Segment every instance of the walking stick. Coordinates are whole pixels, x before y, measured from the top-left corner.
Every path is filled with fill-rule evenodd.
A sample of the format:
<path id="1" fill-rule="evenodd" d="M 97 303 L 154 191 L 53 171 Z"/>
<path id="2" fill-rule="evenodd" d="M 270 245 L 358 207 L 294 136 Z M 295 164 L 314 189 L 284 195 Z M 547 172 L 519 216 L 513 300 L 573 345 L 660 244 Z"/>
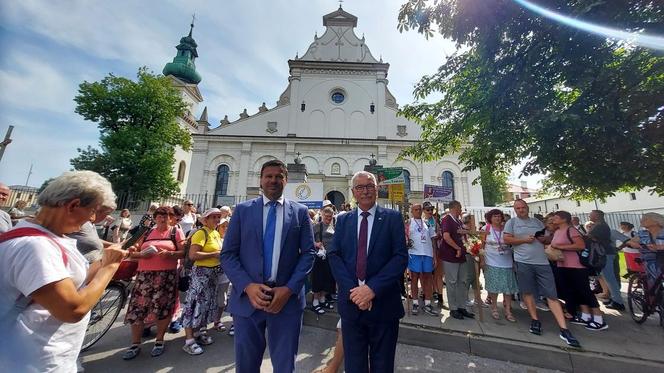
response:
<path id="1" fill-rule="evenodd" d="M 404 279 L 406 298 L 406 303 L 407 315 L 411 317 L 412 303 L 412 295 L 410 291 L 410 286 L 408 282 L 409 277 L 409 271 L 407 270 L 403 273 L 405 273 Z"/>
<path id="2" fill-rule="evenodd" d="M 477 260 L 473 259 L 474 263 L 475 278 L 474 281 L 474 290 L 475 304 L 478 310 L 479 318 L 480 322 L 484 321 L 481 295 L 479 285 L 479 274 L 480 264 Z M 481 257 L 480 258 L 481 261 Z"/>

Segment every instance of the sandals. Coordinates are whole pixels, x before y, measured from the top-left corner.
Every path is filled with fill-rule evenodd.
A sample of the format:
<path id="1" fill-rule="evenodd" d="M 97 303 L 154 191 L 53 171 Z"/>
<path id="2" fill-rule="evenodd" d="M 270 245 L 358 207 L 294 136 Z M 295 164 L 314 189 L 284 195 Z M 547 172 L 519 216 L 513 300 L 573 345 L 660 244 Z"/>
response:
<path id="1" fill-rule="evenodd" d="M 226 331 L 226 327 L 225 326 L 222 322 L 217 322 L 214 324 L 214 328 L 218 331 L 220 332 L 224 332 Z"/>
<path id="2" fill-rule="evenodd" d="M 320 315 L 325 314 L 325 310 L 323 308 L 319 303 L 318 305 L 312 306 L 312 310 L 317 314 Z"/>
<path id="3" fill-rule="evenodd" d="M 164 342 L 162 341 L 155 341 L 155 343 L 151 352 L 151 356 L 153 357 L 157 357 L 163 354 L 165 348 L 164 346 Z"/>
<path id="4" fill-rule="evenodd" d="M 129 360 L 133 359 L 137 356 L 139 355 L 141 347 L 137 344 L 133 344 L 132 346 L 125 351 L 122 355 L 123 360 Z"/>
<path id="5" fill-rule="evenodd" d="M 499 313 L 497 309 L 492 309 L 491 311 L 491 315 L 494 320 L 499 320 L 500 318 L 500 317 Z"/>
<path id="6" fill-rule="evenodd" d="M 514 323 L 517 322 L 517 321 L 511 313 L 506 313 L 505 315 L 505 319 L 509 321 L 510 322 Z"/>
<path id="7" fill-rule="evenodd" d="M 183 346 L 183 350 L 187 353 L 191 355 L 199 355 L 203 353 L 205 351 L 195 342 L 191 344 L 186 344 Z"/>

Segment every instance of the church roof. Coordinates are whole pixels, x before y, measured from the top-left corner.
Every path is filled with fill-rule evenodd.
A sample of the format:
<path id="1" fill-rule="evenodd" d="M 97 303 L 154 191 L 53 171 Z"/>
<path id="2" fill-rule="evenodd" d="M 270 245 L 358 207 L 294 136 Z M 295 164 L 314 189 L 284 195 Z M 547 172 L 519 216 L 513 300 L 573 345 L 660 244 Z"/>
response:
<path id="1" fill-rule="evenodd" d="M 357 17 L 343 10 L 340 5 L 338 10 L 323 16 L 323 25 L 327 27 L 325 33 L 319 38 L 316 33 L 313 41 L 304 55 L 296 60 L 307 61 L 338 62 L 371 63 L 380 63 L 374 58 L 365 42 L 364 35 L 360 40 L 355 33 L 354 29 L 357 25 Z"/>
<path id="2" fill-rule="evenodd" d="M 172 75 L 189 84 L 198 84 L 201 80 L 200 74 L 196 71 L 195 60 L 198 56 L 197 49 L 197 44 L 192 35 L 194 25 L 192 21 L 189 33 L 188 35 L 181 38 L 179 43 L 176 47 L 178 52 L 172 62 L 166 64 L 163 70 L 164 76 Z"/>

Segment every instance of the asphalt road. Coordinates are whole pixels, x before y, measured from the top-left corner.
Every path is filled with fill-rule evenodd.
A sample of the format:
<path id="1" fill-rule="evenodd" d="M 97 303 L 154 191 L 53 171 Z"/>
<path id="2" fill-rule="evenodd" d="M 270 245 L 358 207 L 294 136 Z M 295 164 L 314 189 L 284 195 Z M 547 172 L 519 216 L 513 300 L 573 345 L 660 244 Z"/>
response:
<path id="1" fill-rule="evenodd" d="M 131 341 L 129 327 L 117 322 L 111 330 L 93 347 L 82 354 L 85 371 L 89 373 L 148 372 L 234 372 L 234 354 L 233 337 L 221 332 L 211 331 L 211 335 L 216 341 L 206 348 L 204 354 L 197 356 L 187 355 L 181 348 L 184 342 L 183 332 L 176 334 L 166 334 L 166 350 L 161 357 L 151 358 L 150 353 L 154 340 L 154 335 L 143 343 L 141 354 L 132 361 L 122 361 L 121 354 Z M 515 373 L 554 372 L 549 370 L 468 355 L 400 344 L 397 349 L 396 367 L 398 372 L 464 372 Z M 300 349 L 297 359 L 297 372 L 311 372 L 325 363 L 332 356 L 336 333 L 326 330 L 305 326 L 301 334 Z M 266 351 L 261 372 L 272 372 L 269 356 Z M 225 321 L 230 322 L 228 316 Z"/>

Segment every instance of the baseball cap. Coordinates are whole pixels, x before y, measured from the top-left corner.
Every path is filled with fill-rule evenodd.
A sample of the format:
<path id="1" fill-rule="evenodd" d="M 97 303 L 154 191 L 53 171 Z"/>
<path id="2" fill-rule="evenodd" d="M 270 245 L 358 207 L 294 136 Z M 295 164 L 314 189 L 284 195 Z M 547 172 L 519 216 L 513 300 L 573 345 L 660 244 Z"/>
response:
<path id="1" fill-rule="evenodd" d="M 430 202 L 426 201 L 427 202 L 424 202 L 422 206 L 423 206 L 423 209 L 433 208 L 433 206 Z"/>
<path id="2" fill-rule="evenodd" d="M 204 219 L 212 215 L 216 214 L 221 215 L 221 210 L 216 208 L 212 208 L 208 209 L 203 213 L 201 217 Z"/>

